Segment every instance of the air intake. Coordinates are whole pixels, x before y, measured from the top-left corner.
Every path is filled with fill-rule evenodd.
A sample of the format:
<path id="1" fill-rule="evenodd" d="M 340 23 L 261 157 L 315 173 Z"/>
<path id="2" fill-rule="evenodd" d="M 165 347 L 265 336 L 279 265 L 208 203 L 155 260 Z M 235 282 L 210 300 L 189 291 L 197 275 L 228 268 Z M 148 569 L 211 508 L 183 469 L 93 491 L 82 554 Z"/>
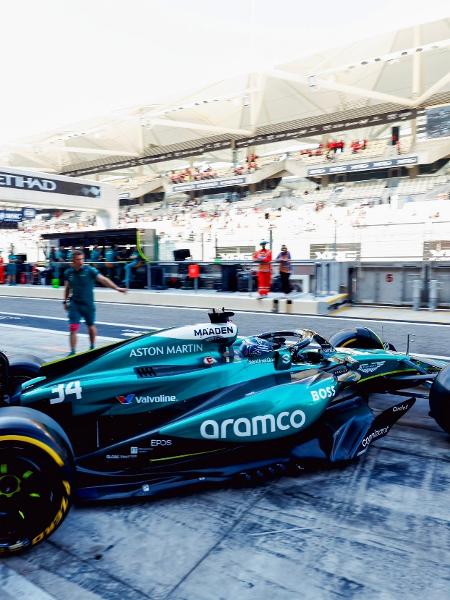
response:
<path id="1" fill-rule="evenodd" d="M 156 376 L 156 372 L 155 371 L 152 367 L 148 366 L 144 366 L 142 367 L 136 367 L 135 370 L 136 374 L 141 378 L 155 377 Z"/>

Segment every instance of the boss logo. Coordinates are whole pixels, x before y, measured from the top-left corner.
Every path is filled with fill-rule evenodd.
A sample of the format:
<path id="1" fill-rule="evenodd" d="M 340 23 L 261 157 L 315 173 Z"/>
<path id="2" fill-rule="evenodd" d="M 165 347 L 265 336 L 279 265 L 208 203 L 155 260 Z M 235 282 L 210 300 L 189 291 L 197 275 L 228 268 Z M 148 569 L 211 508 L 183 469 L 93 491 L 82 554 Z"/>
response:
<path id="1" fill-rule="evenodd" d="M 311 390 L 311 396 L 312 400 L 316 401 L 323 400 L 334 397 L 335 393 L 335 385 L 331 385 L 319 389 L 317 390 Z"/>

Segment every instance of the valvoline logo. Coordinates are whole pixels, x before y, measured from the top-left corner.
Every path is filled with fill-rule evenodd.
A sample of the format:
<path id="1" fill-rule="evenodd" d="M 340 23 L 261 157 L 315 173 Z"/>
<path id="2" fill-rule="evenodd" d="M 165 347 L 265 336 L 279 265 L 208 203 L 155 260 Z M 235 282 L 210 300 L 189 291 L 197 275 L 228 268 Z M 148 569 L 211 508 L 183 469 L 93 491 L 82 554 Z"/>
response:
<path id="1" fill-rule="evenodd" d="M 135 396 L 136 395 L 131 393 L 125 396 L 126 395 L 121 395 L 117 396 L 117 399 L 121 404 L 126 405 L 131 404 L 133 401 Z"/>

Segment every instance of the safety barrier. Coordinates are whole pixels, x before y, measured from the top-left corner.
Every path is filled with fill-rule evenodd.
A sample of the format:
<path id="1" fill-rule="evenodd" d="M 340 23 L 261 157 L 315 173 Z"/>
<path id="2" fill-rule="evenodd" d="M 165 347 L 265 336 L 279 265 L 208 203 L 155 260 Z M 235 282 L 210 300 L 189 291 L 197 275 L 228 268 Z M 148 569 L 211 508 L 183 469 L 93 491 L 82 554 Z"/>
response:
<path id="1" fill-rule="evenodd" d="M 417 310 L 426 307 L 431 310 L 450 307 L 450 261 L 435 261 L 392 263 L 371 263 L 328 261 L 293 261 L 290 281 L 292 290 L 287 298 L 282 294 L 277 262 L 272 263 L 272 288 L 263 310 L 282 313 L 297 312 L 296 303 L 301 300 L 304 309 L 308 300 L 313 298 L 314 306 L 310 309 L 325 314 L 345 303 L 409 306 Z M 236 261 L 206 262 L 178 261 L 147 263 L 140 261 L 133 265 L 125 261 L 92 263 L 100 272 L 114 280 L 117 285 L 124 285 L 126 265 L 130 265 L 127 287 L 131 289 L 173 293 L 191 292 L 211 298 L 211 293 L 235 293 L 253 300 L 257 294 L 257 266 L 253 261 Z M 45 266 L 19 265 L 13 282 L 6 266 L 4 283 L 43 285 L 57 287 L 63 285 L 63 274 L 69 263 L 61 263 Z M 272 304 L 268 310 L 268 299 Z"/>

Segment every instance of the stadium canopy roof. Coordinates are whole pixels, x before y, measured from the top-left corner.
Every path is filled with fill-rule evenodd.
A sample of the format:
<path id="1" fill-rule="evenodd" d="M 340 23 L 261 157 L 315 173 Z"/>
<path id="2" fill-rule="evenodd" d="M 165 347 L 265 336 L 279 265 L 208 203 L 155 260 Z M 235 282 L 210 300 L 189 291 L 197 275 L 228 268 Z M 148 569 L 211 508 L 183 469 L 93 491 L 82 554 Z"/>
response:
<path id="1" fill-rule="evenodd" d="M 141 182 L 187 162 L 186 156 L 202 155 L 203 160 L 228 162 L 231 158 L 230 141 L 241 147 L 251 145 L 256 135 L 269 134 L 348 119 L 361 118 L 379 113 L 450 103 L 450 18 L 410 27 L 283 64 L 273 69 L 217 82 L 167 105 L 134 106 L 94 120 L 76 123 L 0 147 L 0 162 L 4 168 L 9 166 L 75 175 L 91 176 L 120 186 L 123 180 L 138 178 Z M 375 137 L 382 131 L 380 127 L 371 134 Z M 311 136 L 300 141 L 312 141 Z M 293 145 L 292 138 L 286 145 Z"/>

